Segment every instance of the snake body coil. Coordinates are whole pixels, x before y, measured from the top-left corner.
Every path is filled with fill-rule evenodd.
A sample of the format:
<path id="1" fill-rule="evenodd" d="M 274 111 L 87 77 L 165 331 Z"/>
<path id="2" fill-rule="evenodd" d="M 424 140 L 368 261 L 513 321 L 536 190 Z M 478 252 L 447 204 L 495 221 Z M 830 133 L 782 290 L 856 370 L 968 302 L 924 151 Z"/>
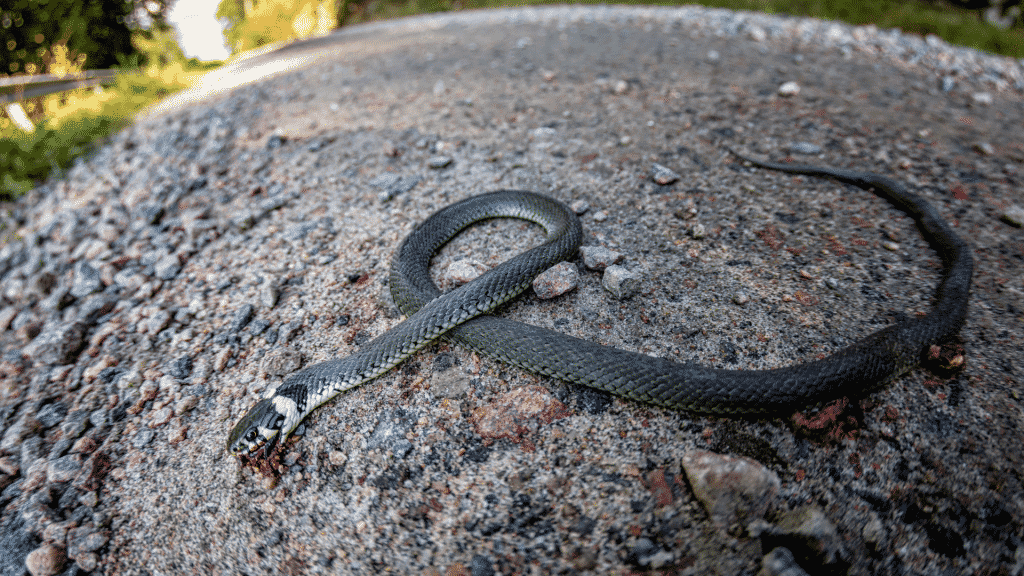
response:
<path id="1" fill-rule="evenodd" d="M 315 408 L 342 392 L 379 376 L 440 336 L 530 371 L 589 386 L 646 403 L 704 414 L 768 414 L 807 406 L 818 401 L 875 389 L 918 364 L 925 347 L 955 337 L 965 318 L 974 263 L 969 248 L 927 201 L 886 177 L 871 173 L 759 161 L 736 155 L 756 166 L 791 173 L 829 177 L 873 192 L 913 218 L 922 234 L 941 258 L 943 270 L 931 312 L 923 316 L 909 318 L 870 335 L 823 359 L 771 370 L 724 370 L 679 363 L 593 343 L 546 329 L 484 314 L 526 290 L 536 275 L 548 267 L 575 254 L 583 236 L 577 217 L 560 202 L 526 191 L 500 191 L 473 197 L 442 209 L 416 228 L 400 246 L 393 261 L 390 283 L 393 297 L 408 319 L 366 345 L 354 355 L 313 365 L 294 374 L 269 398 L 258 402 L 237 424 L 228 438 L 228 449 L 246 461 L 259 462 Z M 549 238 L 544 244 L 516 256 L 472 282 L 442 296 L 427 272 L 431 256 L 457 233 L 476 221 L 496 217 L 514 217 L 533 221 L 544 227 Z"/>

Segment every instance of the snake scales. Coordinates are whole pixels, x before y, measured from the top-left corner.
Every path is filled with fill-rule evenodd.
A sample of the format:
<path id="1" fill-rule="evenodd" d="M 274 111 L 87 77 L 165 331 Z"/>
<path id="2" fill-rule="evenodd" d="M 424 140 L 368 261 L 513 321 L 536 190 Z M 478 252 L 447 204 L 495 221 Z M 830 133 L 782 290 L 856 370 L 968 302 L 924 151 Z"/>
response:
<path id="1" fill-rule="evenodd" d="M 263 466 L 281 440 L 287 437 L 311 411 L 338 394 L 381 375 L 440 336 L 533 372 L 604 390 L 634 400 L 675 409 L 706 414 L 768 414 L 807 406 L 822 400 L 873 390 L 918 364 L 926 346 L 956 337 L 965 318 L 974 263 L 969 248 L 928 202 L 891 179 L 871 173 L 754 160 L 732 153 L 755 166 L 791 173 L 827 177 L 871 191 L 914 219 L 923 236 L 942 259 L 942 274 L 930 313 L 908 318 L 857 341 L 823 359 L 771 370 L 726 370 L 684 364 L 601 345 L 538 327 L 485 314 L 524 291 L 541 271 L 575 254 L 582 239 L 581 223 L 563 203 L 526 191 L 499 191 L 472 197 L 439 210 L 414 230 L 400 246 L 393 261 L 390 283 L 395 301 L 409 318 L 349 356 L 312 365 L 290 376 L 272 396 L 257 403 L 236 425 L 228 438 L 227 449 L 247 463 Z M 497 217 L 515 217 L 536 222 L 546 229 L 548 241 L 503 263 L 472 282 L 442 296 L 427 272 L 431 256 L 460 231 L 477 221 Z"/>

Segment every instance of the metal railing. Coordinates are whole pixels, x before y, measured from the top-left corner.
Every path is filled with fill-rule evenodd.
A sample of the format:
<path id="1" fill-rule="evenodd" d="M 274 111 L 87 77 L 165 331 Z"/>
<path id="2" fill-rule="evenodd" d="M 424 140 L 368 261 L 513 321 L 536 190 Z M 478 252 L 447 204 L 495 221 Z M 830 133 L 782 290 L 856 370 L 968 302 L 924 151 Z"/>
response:
<path id="1" fill-rule="evenodd" d="M 0 105 L 69 90 L 113 83 L 116 75 L 117 70 L 89 70 L 73 76 L 61 77 L 48 74 L 36 75 L 29 75 L 0 78 Z"/>

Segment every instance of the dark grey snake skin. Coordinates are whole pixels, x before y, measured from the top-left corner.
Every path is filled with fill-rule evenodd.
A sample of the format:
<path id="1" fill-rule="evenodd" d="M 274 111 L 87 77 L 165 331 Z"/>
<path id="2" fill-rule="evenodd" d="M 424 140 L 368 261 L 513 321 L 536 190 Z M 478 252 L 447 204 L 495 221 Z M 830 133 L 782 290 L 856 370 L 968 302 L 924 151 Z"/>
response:
<path id="1" fill-rule="evenodd" d="M 408 319 L 349 357 L 316 364 L 291 376 L 271 398 L 260 401 L 233 429 L 228 441 L 229 451 L 252 463 L 264 458 L 314 409 L 339 393 L 382 374 L 439 336 L 536 373 L 548 375 L 659 406 L 706 414 L 771 414 L 877 388 L 918 364 L 927 346 L 955 338 L 965 319 L 974 263 L 969 248 L 928 202 L 891 179 L 871 173 L 754 160 L 732 153 L 755 166 L 791 173 L 829 177 L 873 192 L 913 218 L 922 234 L 941 258 L 943 270 L 932 309 L 927 315 L 909 318 L 870 335 L 823 359 L 772 370 L 725 370 L 678 363 L 589 342 L 546 329 L 483 314 L 522 292 L 540 271 L 576 253 L 582 234 L 577 217 L 559 202 L 527 191 L 501 191 L 473 197 L 438 211 L 409 235 L 395 254 L 390 283 L 396 301 Z M 471 222 L 498 216 L 509 216 L 535 221 L 547 230 L 549 241 L 512 259 L 457 290 L 441 295 L 427 273 L 431 256 Z"/>

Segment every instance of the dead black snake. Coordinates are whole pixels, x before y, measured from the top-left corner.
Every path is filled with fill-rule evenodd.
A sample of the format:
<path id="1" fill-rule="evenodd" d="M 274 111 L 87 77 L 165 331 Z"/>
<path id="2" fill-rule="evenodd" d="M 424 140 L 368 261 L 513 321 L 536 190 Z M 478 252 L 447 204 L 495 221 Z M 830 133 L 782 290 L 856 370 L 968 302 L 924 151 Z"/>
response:
<path id="1" fill-rule="evenodd" d="M 229 451 L 249 462 L 259 462 L 313 410 L 341 392 L 379 376 L 437 338 L 445 338 L 523 368 L 651 404 L 704 414 L 770 414 L 876 388 L 918 364 L 927 346 L 955 338 L 966 316 L 973 266 L 971 250 L 927 201 L 888 178 L 872 173 L 755 160 L 736 155 L 756 166 L 791 173 L 829 177 L 873 192 L 913 218 L 922 234 L 942 260 L 942 275 L 929 313 L 906 319 L 863 338 L 825 358 L 772 370 L 725 370 L 680 363 L 589 342 L 546 329 L 485 314 L 524 291 L 542 270 L 576 254 L 583 235 L 576 215 L 560 202 L 531 192 L 505 190 L 472 197 L 437 211 L 404 240 L 393 259 L 390 284 L 395 301 L 408 318 L 352 355 L 309 366 L 288 378 L 272 396 L 257 403 L 232 429 L 227 444 Z M 548 239 L 544 244 L 516 256 L 468 284 L 442 296 L 427 274 L 432 255 L 456 234 L 476 221 L 496 217 L 512 217 L 534 221 L 546 229 Z"/>

